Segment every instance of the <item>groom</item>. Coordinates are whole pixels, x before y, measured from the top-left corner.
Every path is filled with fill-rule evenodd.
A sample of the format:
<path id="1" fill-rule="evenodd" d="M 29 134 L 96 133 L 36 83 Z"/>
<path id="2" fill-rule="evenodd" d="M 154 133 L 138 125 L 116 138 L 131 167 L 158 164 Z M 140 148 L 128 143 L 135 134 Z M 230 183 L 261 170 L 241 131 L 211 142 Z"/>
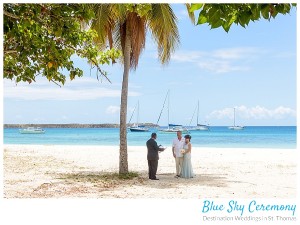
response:
<path id="1" fill-rule="evenodd" d="M 179 178 L 181 173 L 183 162 L 183 154 L 180 152 L 183 148 L 184 142 L 184 138 L 182 137 L 182 133 L 181 131 L 177 131 L 177 138 L 174 139 L 172 145 L 173 157 L 175 158 L 176 166 L 176 174 L 175 178 Z"/>

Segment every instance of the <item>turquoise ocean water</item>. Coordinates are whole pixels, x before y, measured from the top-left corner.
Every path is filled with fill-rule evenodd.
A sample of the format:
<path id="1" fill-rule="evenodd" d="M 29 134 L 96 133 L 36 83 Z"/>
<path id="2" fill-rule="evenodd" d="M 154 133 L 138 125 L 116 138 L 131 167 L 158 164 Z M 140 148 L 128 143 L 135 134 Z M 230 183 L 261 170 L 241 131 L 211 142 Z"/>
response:
<path id="1" fill-rule="evenodd" d="M 209 131 L 192 131 L 191 133 L 193 146 L 198 147 L 231 148 L 287 148 L 291 149 L 296 148 L 296 126 L 280 126 L 276 127 L 266 126 L 252 126 L 239 131 L 230 130 L 226 127 L 211 127 Z M 119 128 L 45 128 L 46 132 L 45 134 L 20 134 L 18 129 L 6 128 L 4 131 L 4 144 L 26 144 L 49 145 L 107 145 L 111 146 L 115 145 L 119 145 Z M 150 138 L 151 132 L 157 132 L 158 135 L 157 142 L 165 146 L 171 146 L 172 140 L 176 137 L 176 133 L 168 134 L 161 133 L 154 129 L 149 132 L 143 132 L 139 133 L 130 131 L 127 133 L 128 145 L 135 146 L 144 146 L 147 140 Z"/>

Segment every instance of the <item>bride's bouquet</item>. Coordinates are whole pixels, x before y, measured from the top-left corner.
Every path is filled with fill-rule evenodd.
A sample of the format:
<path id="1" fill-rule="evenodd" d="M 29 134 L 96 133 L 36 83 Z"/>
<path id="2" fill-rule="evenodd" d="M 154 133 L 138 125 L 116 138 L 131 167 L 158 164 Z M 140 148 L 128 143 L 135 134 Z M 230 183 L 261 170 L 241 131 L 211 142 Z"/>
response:
<path id="1" fill-rule="evenodd" d="M 184 154 L 185 153 L 185 149 L 181 149 L 180 152 L 182 154 Z"/>

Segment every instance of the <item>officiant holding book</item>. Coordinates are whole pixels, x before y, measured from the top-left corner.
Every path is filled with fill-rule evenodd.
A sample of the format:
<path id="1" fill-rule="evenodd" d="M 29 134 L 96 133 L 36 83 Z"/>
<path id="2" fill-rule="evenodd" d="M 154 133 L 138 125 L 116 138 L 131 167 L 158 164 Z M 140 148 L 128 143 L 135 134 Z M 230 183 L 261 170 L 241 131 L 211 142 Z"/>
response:
<path id="1" fill-rule="evenodd" d="M 148 169 L 149 179 L 154 180 L 159 180 L 156 176 L 158 164 L 159 156 L 159 152 L 163 151 L 165 149 L 159 146 L 158 146 L 156 141 L 157 135 L 156 133 L 152 133 L 151 136 L 151 137 L 146 143 L 147 148 L 148 152 L 147 151 Z"/>

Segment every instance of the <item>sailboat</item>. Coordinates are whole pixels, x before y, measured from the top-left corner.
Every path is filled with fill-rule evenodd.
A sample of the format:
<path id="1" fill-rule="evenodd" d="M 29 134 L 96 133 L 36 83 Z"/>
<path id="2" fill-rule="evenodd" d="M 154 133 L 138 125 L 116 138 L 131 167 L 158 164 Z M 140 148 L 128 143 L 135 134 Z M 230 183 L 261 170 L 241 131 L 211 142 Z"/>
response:
<path id="1" fill-rule="evenodd" d="M 183 133 L 189 133 L 188 129 L 184 128 L 182 125 L 174 124 L 170 124 L 169 121 L 169 110 L 170 106 L 169 108 L 170 103 L 169 98 L 169 93 L 170 91 L 168 90 L 166 97 L 164 101 L 163 107 L 160 113 L 157 123 L 157 125 L 159 121 L 166 101 L 167 96 L 168 98 L 168 128 L 163 129 L 159 129 L 160 132 L 165 133 L 174 133 L 180 131 Z"/>
<path id="2" fill-rule="evenodd" d="M 130 127 L 129 128 L 131 132 L 147 132 L 150 130 L 147 127 L 139 125 L 138 121 L 139 117 L 139 100 L 137 104 L 137 105 L 133 112 L 129 122 L 129 124 L 131 120 L 136 108 L 137 108 L 137 122 Z"/>
<path id="3" fill-rule="evenodd" d="M 243 130 L 244 128 L 244 126 L 236 126 L 235 123 L 235 107 L 234 110 L 234 125 L 232 126 L 227 127 L 232 130 Z"/>
<path id="4" fill-rule="evenodd" d="M 198 119 L 199 121 L 199 101 L 198 99 L 197 110 L 197 125 L 195 127 L 189 128 L 189 130 L 196 131 L 205 131 L 209 130 L 209 125 L 199 124 Z M 194 117 L 195 111 L 194 112 L 192 118 L 189 125 L 189 127 Z"/>

